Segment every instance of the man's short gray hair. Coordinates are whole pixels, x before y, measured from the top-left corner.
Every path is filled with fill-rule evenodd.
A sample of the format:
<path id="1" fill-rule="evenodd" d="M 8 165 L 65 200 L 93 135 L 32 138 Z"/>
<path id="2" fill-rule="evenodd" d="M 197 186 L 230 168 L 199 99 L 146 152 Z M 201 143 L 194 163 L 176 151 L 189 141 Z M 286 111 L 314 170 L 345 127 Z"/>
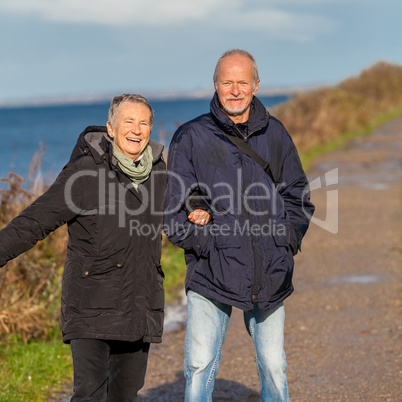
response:
<path id="1" fill-rule="evenodd" d="M 254 81 L 254 85 L 256 85 L 259 79 L 258 68 L 255 60 L 253 56 L 248 52 L 244 50 L 240 49 L 233 49 L 226 51 L 219 59 L 216 65 L 213 77 L 213 81 L 215 86 L 217 85 L 218 75 L 218 71 L 221 63 L 224 58 L 230 56 L 237 55 L 244 56 L 248 58 L 249 58 L 253 65 L 254 74 L 253 75 Z"/>
<path id="2" fill-rule="evenodd" d="M 140 95 L 136 94 L 125 94 L 116 96 L 112 99 L 108 114 L 108 120 L 112 127 L 114 125 L 118 111 L 121 105 L 125 103 L 130 103 L 137 104 L 137 103 L 146 105 L 150 111 L 151 115 L 150 124 L 152 129 L 154 117 L 154 112 L 151 106 L 146 98 Z"/>

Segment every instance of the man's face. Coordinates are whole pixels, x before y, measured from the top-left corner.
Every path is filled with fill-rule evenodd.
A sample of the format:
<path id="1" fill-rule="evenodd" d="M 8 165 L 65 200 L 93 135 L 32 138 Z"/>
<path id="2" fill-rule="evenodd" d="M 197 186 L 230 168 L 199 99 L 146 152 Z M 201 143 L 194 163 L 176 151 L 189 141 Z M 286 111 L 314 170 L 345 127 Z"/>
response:
<path id="1" fill-rule="evenodd" d="M 254 79 L 254 74 L 253 63 L 248 57 L 240 55 L 234 55 L 223 58 L 218 68 L 217 81 L 215 86 L 223 111 L 236 123 L 243 123 L 247 121 L 249 116 L 250 104 L 253 96 L 257 91 L 259 84 L 259 79 L 255 84 Z"/>
<path id="2" fill-rule="evenodd" d="M 125 102 L 118 108 L 115 121 L 112 128 L 110 122 L 107 122 L 108 135 L 114 139 L 114 143 L 118 150 L 126 156 L 136 161 L 140 156 L 149 142 L 151 131 L 151 112 L 145 104 Z"/>

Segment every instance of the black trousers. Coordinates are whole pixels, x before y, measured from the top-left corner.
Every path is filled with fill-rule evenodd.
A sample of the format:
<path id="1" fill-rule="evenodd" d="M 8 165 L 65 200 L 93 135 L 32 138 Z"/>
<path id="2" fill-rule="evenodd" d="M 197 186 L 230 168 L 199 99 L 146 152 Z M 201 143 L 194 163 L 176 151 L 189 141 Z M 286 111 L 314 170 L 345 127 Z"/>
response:
<path id="1" fill-rule="evenodd" d="M 148 355 L 150 345 L 141 341 L 133 342 L 111 341 L 92 339 L 77 339 L 71 341 L 71 348 L 73 360 L 74 372 L 74 394 L 70 401 L 79 402 L 83 401 L 110 402 L 122 402 L 137 401 L 137 392 L 143 387 L 147 365 Z"/>

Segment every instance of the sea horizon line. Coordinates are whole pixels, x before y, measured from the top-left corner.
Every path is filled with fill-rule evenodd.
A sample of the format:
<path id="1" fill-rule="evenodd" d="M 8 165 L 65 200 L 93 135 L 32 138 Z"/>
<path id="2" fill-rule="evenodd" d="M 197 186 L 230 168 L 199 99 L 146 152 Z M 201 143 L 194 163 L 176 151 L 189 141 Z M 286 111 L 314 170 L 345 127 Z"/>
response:
<path id="1" fill-rule="evenodd" d="M 111 101 L 112 97 L 118 94 L 117 92 L 113 94 L 98 94 L 76 95 L 45 96 L 35 97 L 30 97 L 18 99 L 0 100 L 0 108 L 36 107 L 72 105 L 104 103 Z M 194 100 L 201 99 L 210 99 L 214 93 L 214 89 L 197 89 L 199 90 L 180 91 L 170 90 L 157 92 L 149 91 L 141 91 L 140 93 L 150 101 Z M 319 87 L 317 86 L 301 86 L 295 87 L 259 88 L 257 95 L 261 97 L 278 96 L 284 95 L 289 96 Z M 126 91 L 126 93 L 135 93 L 130 91 Z"/>

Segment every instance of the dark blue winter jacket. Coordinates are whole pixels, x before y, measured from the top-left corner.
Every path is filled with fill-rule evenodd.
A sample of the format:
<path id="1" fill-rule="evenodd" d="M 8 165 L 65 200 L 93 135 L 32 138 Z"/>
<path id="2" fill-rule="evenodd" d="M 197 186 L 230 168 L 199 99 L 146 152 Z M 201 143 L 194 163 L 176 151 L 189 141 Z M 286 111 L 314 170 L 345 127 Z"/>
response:
<path id="1" fill-rule="evenodd" d="M 293 142 L 282 124 L 268 113 L 260 101 L 254 96 L 251 106 L 245 140 L 264 160 L 270 162 L 276 184 L 257 162 L 231 142 L 223 133 L 244 138 L 244 132 L 221 109 L 216 93 L 211 102 L 211 113 L 203 115 L 179 127 L 170 144 L 168 156 L 168 167 L 169 175 L 165 203 L 165 232 L 172 243 L 184 248 L 187 267 L 185 287 L 215 300 L 246 310 L 252 310 L 254 302 L 263 310 L 271 308 L 282 301 L 292 293 L 293 256 L 298 250 L 314 210 L 310 197 L 308 182 L 302 168 L 298 154 Z M 208 203 L 212 219 L 207 225 L 201 226 L 191 223 L 187 218 L 186 200 L 195 190 L 203 195 L 203 202 Z"/>

